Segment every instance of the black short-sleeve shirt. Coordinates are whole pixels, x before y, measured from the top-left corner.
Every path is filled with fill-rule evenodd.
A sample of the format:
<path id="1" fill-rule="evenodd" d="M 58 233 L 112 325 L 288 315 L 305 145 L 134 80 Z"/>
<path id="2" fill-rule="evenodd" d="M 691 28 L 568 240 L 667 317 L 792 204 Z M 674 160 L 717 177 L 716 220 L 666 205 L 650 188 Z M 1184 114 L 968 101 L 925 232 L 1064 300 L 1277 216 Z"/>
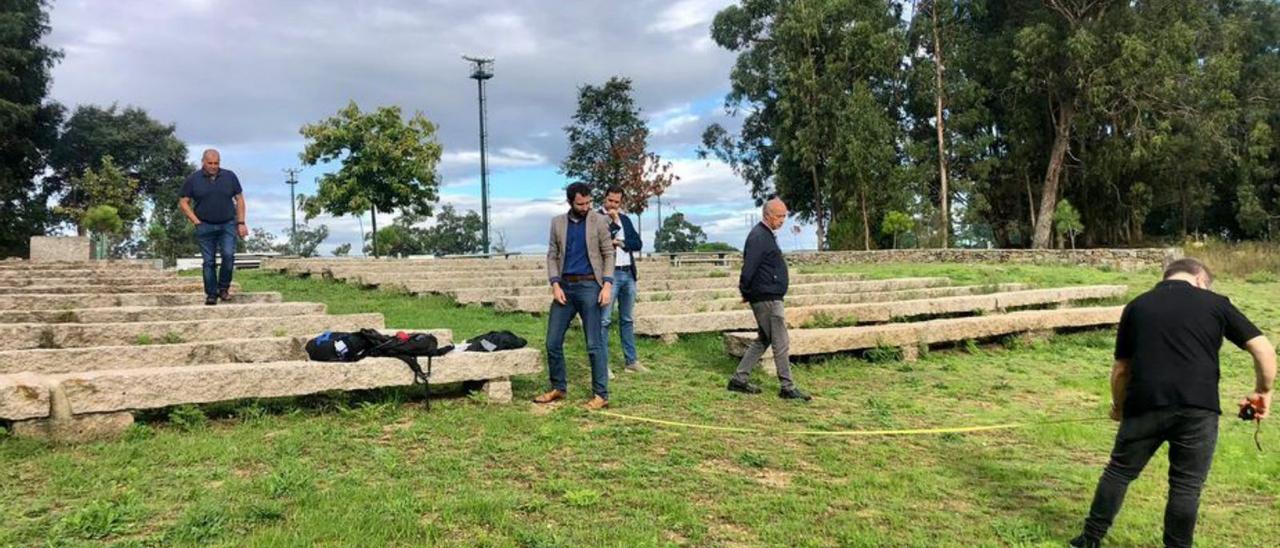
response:
<path id="1" fill-rule="evenodd" d="M 190 198 L 194 203 L 194 211 L 200 222 L 215 224 L 231 222 L 236 219 L 235 205 L 232 198 L 242 193 L 241 184 L 234 172 L 226 169 L 220 169 L 215 176 L 210 176 L 203 170 L 199 170 L 187 177 L 180 191 L 180 197 Z"/>
<path id="2" fill-rule="evenodd" d="M 1224 338 L 1241 348 L 1248 341 L 1262 334 L 1226 297 L 1178 280 L 1165 280 L 1130 302 L 1123 311 L 1117 335 L 1115 359 L 1130 361 L 1131 376 L 1127 388 L 1123 412 L 1126 417 L 1137 416 L 1154 409 L 1169 407 L 1195 407 L 1221 412 L 1219 398 L 1219 352 Z"/>

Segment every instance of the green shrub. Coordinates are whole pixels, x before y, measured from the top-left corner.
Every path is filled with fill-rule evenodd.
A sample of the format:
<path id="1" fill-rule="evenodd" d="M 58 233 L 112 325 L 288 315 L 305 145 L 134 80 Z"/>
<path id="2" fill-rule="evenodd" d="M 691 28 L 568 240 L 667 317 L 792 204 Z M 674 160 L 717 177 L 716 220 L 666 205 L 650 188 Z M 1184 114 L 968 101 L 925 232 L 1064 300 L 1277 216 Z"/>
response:
<path id="1" fill-rule="evenodd" d="M 169 421 L 173 426 L 182 431 L 192 431 L 200 429 L 207 425 L 208 419 L 203 411 L 197 406 L 188 404 L 174 407 L 170 412 L 168 416 Z"/>

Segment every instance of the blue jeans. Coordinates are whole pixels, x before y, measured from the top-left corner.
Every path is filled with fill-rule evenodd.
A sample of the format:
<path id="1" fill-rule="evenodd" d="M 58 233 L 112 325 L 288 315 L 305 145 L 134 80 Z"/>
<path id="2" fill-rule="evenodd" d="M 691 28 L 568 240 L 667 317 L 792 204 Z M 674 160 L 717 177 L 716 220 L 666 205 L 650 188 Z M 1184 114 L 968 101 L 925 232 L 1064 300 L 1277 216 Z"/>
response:
<path id="1" fill-rule="evenodd" d="M 217 224 L 203 222 L 195 227 L 195 235 L 200 248 L 202 257 L 203 283 L 205 294 L 209 297 L 215 297 L 220 289 L 229 289 L 233 276 L 237 238 L 237 223 L 231 222 Z M 215 252 L 220 253 L 222 261 L 220 269 L 215 271 Z"/>
<path id="2" fill-rule="evenodd" d="M 552 388 L 567 392 L 566 368 L 563 349 L 565 335 L 575 315 L 580 316 L 586 340 L 592 375 L 592 387 L 594 394 L 608 400 L 608 373 L 607 356 L 603 349 L 600 326 L 602 309 L 598 302 L 601 286 L 594 281 L 572 282 L 561 281 L 561 288 L 566 297 L 566 304 L 562 305 L 553 300 L 548 320 L 546 344 L 549 378 Z"/>
<path id="3" fill-rule="evenodd" d="M 609 305 L 603 309 L 602 326 L 602 341 L 603 351 L 607 361 L 609 350 L 610 329 L 612 322 L 612 313 L 616 303 L 618 309 L 620 338 L 623 347 L 624 363 L 630 365 L 637 362 L 637 354 L 635 345 L 634 324 L 633 312 L 636 299 L 636 283 L 630 271 L 625 269 L 616 269 L 612 289 L 612 297 Z"/>

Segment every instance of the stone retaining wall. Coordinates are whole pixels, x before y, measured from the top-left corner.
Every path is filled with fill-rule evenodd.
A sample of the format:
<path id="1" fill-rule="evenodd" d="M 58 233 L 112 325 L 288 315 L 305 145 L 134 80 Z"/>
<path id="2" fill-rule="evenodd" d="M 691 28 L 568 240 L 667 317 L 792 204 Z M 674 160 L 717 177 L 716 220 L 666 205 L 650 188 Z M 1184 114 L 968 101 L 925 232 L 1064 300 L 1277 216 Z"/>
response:
<path id="1" fill-rule="evenodd" d="M 1143 248 L 1139 249 L 1088 249 L 1066 250 L 1012 249 L 917 249 L 858 251 L 798 252 L 786 254 L 788 262 L 793 265 L 906 263 L 993 263 L 1036 264 L 1105 267 L 1123 271 L 1129 271 L 1147 268 L 1160 268 L 1172 261 L 1184 257 L 1182 248 Z"/>

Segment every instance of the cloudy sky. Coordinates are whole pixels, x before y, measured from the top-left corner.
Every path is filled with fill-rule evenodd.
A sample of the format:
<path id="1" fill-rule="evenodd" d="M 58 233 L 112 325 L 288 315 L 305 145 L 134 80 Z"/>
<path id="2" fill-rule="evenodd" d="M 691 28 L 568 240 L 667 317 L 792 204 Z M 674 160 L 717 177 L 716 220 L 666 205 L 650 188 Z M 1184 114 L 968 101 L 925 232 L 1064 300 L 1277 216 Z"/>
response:
<path id="1" fill-rule="evenodd" d="M 574 111 L 577 87 L 619 75 L 633 78 L 637 102 L 654 132 L 650 142 L 682 178 L 663 197 L 663 214 L 681 210 L 715 240 L 741 245 L 755 209 L 745 184 L 721 163 L 697 159 L 695 152 L 701 131 L 712 121 L 737 126 L 722 113 L 733 56 L 710 42 L 708 28 L 713 15 L 732 0 L 641 0 L 626 2 L 591 0 L 492 0 L 481 3 L 452 0 L 293 1 L 199 0 L 89 2 L 57 0 L 52 5 L 50 43 L 66 54 L 54 71 L 53 97 L 65 104 L 136 105 L 156 119 L 176 124 L 178 136 L 188 143 L 194 164 L 201 149 L 214 146 L 223 152 L 223 166 L 238 172 L 250 204 L 250 224 L 281 233 L 289 224 L 289 194 L 282 169 L 299 166 L 300 126 L 330 116 L 352 99 L 365 109 L 394 104 L 407 111 L 420 111 L 437 124 L 445 152 L 440 169 L 443 178 L 442 201 L 463 210 L 479 209 L 479 166 L 476 88 L 462 53 L 496 57 L 496 77 L 488 84 L 491 228 L 504 234 L 510 249 L 534 252 L 545 249 L 548 218 L 564 211 L 564 178 L 556 170 L 567 149 L 563 130 Z M 322 217 L 311 222 L 329 225 L 332 234 L 321 250 L 361 239 L 359 220 Z M 317 166 L 301 173 L 298 192 L 313 193 L 315 179 L 328 168 Z M 813 248 L 813 232 L 782 237 L 784 248 Z M 651 248 L 656 206 L 642 220 L 647 248 Z"/>

